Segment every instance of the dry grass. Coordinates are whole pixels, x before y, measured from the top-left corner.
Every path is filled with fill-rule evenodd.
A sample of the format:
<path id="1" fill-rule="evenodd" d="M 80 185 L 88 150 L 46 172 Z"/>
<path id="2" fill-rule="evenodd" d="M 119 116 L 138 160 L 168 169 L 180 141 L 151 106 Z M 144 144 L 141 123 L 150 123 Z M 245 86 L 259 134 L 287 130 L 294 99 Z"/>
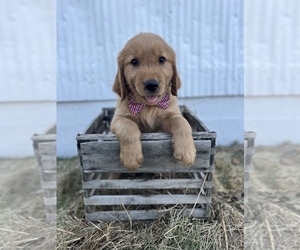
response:
<path id="1" fill-rule="evenodd" d="M 246 249 L 299 249 L 300 243 L 300 181 L 300 173 L 299 169 L 300 165 L 300 145 L 286 143 L 276 147 L 257 147 L 253 160 L 255 166 L 251 176 L 252 187 L 249 202 L 245 208 L 245 245 Z"/>
<path id="2" fill-rule="evenodd" d="M 204 220 L 184 217 L 180 214 L 172 211 L 161 219 L 153 221 L 131 222 L 102 222 L 92 223 L 84 220 L 84 210 L 81 187 L 81 178 L 78 159 L 59 160 L 58 220 L 56 225 L 46 222 L 44 218 L 43 194 L 40 187 L 39 178 L 35 159 L 9 160 L 0 160 L 2 173 L 0 177 L 1 188 L 0 201 L 0 249 L 168 249 L 292 249 L 299 249 L 300 241 L 299 236 L 300 215 L 299 186 L 294 185 L 299 179 L 299 171 L 294 171 L 299 161 L 291 156 L 299 157 L 298 149 L 288 149 L 289 157 L 282 160 L 282 149 L 277 151 L 272 149 L 256 150 L 257 157 L 253 159 L 260 173 L 251 173 L 253 186 L 258 189 L 250 195 L 249 203 L 245 207 L 245 217 L 243 203 L 241 199 L 243 171 L 241 164 L 242 151 L 238 144 L 231 147 L 218 149 L 214 179 L 215 187 L 213 195 L 212 216 L 209 220 Z M 274 186 L 264 180 L 271 177 L 275 179 L 286 174 L 282 182 L 273 182 Z M 283 171 L 287 169 L 292 172 L 292 177 Z M 270 166 L 268 172 L 264 166 Z M 295 190 L 292 192 L 291 182 Z M 276 187 L 285 188 L 280 190 Z"/>
<path id="3" fill-rule="evenodd" d="M 209 221 L 202 220 L 183 217 L 180 213 L 171 213 L 167 216 L 159 220 L 143 222 L 97 222 L 99 223 L 86 222 L 79 218 L 62 213 L 61 211 L 58 224 L 58 235 L 59 249 L 177 249 L 243 249 L 243 214 L 233 207 L 228 204 L 217 204 L 213 210 L 215 213 L 215 217 Z"/>
<path id="4" fill-rule="evenodd" d="M 275 203 L 271 200 L 268 201 L 264 195 L 259 202 L 250 201 L 251 203 L 245 208 L 245 245 L 246 249 L 299 249 L 300 241 L 299 234 L 300 236 L 300 213 L 299 215 L 300 199 L 294 200 L 289 203 Z M 265 202 L 261 202 L 264 198 Z M 292 204 L 292 208 L 288 206 Z"/>
<path id="5" fill-rule="evenodd" d="M 2 210 L 0 216 L 0 243 L 1 249 L 55 249 L 56 243 L 56 230 L 55 225 L 51 224 L 47 222 L 42 219 L 32 217 L 23 214 L 19 211 L 6 210 Z"/>
<path id="6" fill-rule="evenodd" d="M 223 185 L 222 192 L 215 192 L 214 196 L 214 203 L 212 209 L 212 217 L 208 220 L 183 217 L 181 213 L 176 213 L 172 210 L 165 216 L 158 220 L 153 221 L 111 222 L 88 222 L 84 220 L 84 207 L 82 201 L 83 199 L 81 191 L 81 177 L 79 171 L 79 164 L 77 160 L 63 161 L 58 161 L 60 167 L 58 196 L 59 212 L 57 223 L 58 248 L 61 249 L 193 249 L 244 249 L 244 237 L 243 233 L 244 227 L 243 205 L 237 194 L 242 192 L 243 173 L 242 166 L 242 161 L 234 164 L 231 163 L 232 151 L 225 156 L 223 164 L 218 164 L 217 168 L 222 169 L 226 169 L 226 174 L 218 183 L 227 183 L 232 174 L 228 167 L 232 166 L 236 170 L 235 177 L 235 184 L 230 184 L 231 192 L 228 194 L 228 188 Z M 238 144 L 233 147 L 240 152 L 242 147 Z M 227 161 L 226 156 L 231 158 Z"/>
<path id="7" fill-rule="evenodd" d="M 45 208 L 43 204 L 43 194 L 40 185 L 40 177 L 36 165 L 36 158 L 29 158 L 27 159 L 19 159 L 11 160 L 0 159 L 0 169 L 1 173 L 0 178 L 0 184 L 1 188 L 0 197 L 0 249 L 7 249 L 11 250 L 18 249 L 55 249 L 56 241 L 56 229 L 55 224 L 44 221 Z"/>

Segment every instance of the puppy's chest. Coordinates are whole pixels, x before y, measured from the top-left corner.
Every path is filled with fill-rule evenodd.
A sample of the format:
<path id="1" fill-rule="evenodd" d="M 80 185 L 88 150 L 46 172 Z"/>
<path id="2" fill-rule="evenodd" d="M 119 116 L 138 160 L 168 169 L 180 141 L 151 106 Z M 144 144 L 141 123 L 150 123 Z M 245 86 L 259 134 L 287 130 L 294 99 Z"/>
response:
<path id="1" fill-rule="evenodd" d="M 161 116 L 157 110 L 155 109 L 151 110 L 143 110 L 143 112 L 141 112 L 137 118 L 137 123 L 141 132 L 144 133 L 156 132 L 160 132 L 162 131 L 161 124 Z"/>

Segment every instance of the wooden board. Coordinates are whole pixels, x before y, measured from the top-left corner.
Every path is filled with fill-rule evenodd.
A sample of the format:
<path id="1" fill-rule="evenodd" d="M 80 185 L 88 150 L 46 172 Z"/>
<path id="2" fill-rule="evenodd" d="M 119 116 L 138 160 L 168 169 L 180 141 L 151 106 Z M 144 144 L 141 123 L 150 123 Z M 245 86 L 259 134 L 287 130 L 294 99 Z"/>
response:
<path id="1" fill-rule="evenodd" d="M 118 141 L 117 137 L 113 134 L 79 134 L 76 136 L 76 140 L 80 142 L 79 143 L 91 141 Z M 171 140 L 171 135 L 168 133 L 142 133 L 141 136 L 141 141 L 153 141 L 157 140 L 161 141 L 162 140 Z M 212 139 L 216 139 L 216 133 L 214 132 L 210 132 L 204 131 L 206 132 L 193 132 L 192 135 L 194 140 L 203 140 L 207 139 L 208 140 Z"/>
<path id="2" fill-rule="evenodd" d="M 119 157 L 120 152 L 119 143 L 116 141 L 103 141 L 101 142 L 90 142 L 82 143 L 79 154 L 82 158 L 82 165 L 84 170 L 100 170 L 104 172 L 117 172 L 124 171 L 124 167 L 121 165 Z M 187 168 L 178 162 L 173 155 L 172 141 L 168 140 L 164 140 L 160 141 L 142 141 L 142 150 L 147 153 L 144 157 L 144 161 L 142 164 L 141 169 L 152 173 L 154 169 L 160 172 L 164 171 L 173 172 L 180 168 Z M 202 168 L 210 168 L 210 153 L 211 141 L 207 140 L 202 141 L 195 141 L 195 146 L 197 151 L 197 155 L 193 169 Z"/>
<path id="3" fill-rule="evenodd" d="M 44 197 L 44 204 L 47 206 L 56 206 L 57 201 L 56 197 L 49 197 L 51 198 Z"/>
<path id="4" fill-rule="evenodd" d="M 203 180 L 199 179 L 155 179 L 151 180 L 139 179 L 122 179 L 114 180 L 101 179 L 97 180 L 86 181 L 82 184 L 84 189 L 100 189 L 104 190 L 121 189 L 136 189 L 134 190 L 143 189 L 185 189 L 198 188 L 202 186 L 205 188 L 212 188 L 212 182 L 208 181 L 205 181 L 204 186 L 203 184 Z"/>
<path id="5" fill-rule="evenodd" d="M 86 219 L 90 221 L 113 221 L 118 220 L 122 221 L 131 220 L 151 220 L 158 219 L 163 216 L 165 216 L 168 211 L 169 213 L 169 210 L 129 210 L 127 211 L 102 211 L 91 213 L 86 214 Z M 208 217 L 210 212 L 200 208 L 196 208 L 194 209 L 183 209 L 185 210 L 174 209 L 174 212 L 180 213 L 184 215 L 184 216 L 203 217 Z"/>
<path id="6" fill-rule="evenodd" d="M 209 197 L 187 194 L 180 195 L 176 194 L 170 194 L 166 195 L 149 195 L 145 196 L 141 195 L 95 195 L 84 199 L 85 205 L 100 205 L 104 206 L 121 205 L 139 205 L 143 204 L 150 205 L 155 205 L 178 204 L 205 204 L 211 202 L 211 197 Z"/>

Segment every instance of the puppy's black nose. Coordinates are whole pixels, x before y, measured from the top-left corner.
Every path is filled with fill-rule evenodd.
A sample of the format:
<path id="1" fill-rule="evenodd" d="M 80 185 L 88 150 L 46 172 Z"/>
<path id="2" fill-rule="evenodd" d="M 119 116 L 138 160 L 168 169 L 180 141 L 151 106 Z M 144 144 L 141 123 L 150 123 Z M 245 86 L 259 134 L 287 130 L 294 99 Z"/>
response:
<path id="1" fill-rule="evenodd" d="M 159 82 L 155 80 L 151 79 L 153 80 L 147 80 L 144 84 L 144 88 L 147 90 L 151 92 L 154 92 L 159 86 Z"/>

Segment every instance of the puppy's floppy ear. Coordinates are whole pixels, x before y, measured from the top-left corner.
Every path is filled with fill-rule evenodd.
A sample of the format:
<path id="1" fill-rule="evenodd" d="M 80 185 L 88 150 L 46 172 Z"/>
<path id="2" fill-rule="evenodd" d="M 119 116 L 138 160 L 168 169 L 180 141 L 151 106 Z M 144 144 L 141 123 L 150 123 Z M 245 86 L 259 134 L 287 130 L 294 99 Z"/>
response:
<path id="1" fill-rule="evenodd" d="M 126 83 L 124 75 L 124 66 L 122 61 L 118 57 L 118 68 L 117 72 L 113 86 L 112 90 L 116 93 L 121 97 L 121 100 L 124 100 L 127 95 Z"/>
<path id="2" fill-rule="evenodd" d="M 173 76 L 171 80 L 171 91 L 172 95 L 177 96 L 177 91 L 181 86 L 181 82 L 175 63 L 173 66 Z"/>

